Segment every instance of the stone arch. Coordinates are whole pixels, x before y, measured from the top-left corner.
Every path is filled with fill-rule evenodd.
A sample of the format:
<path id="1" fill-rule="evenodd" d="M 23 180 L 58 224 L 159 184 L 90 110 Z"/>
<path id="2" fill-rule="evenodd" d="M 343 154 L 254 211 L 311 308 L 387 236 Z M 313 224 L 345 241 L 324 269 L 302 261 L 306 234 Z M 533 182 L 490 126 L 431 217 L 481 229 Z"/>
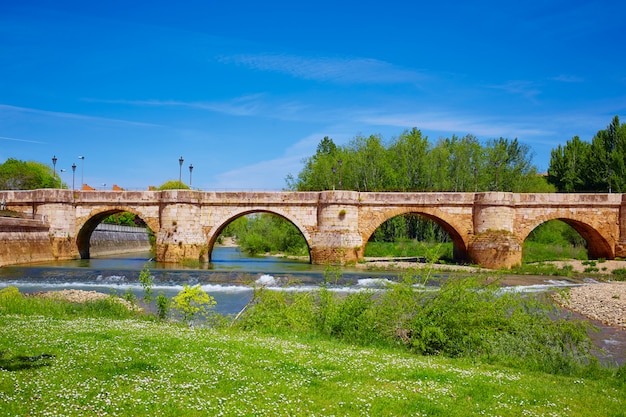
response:
<path id="1" fill-rule="evenodd" d="M 206 231 L 208 243 L 208 261 L 211 262 L 211 258 L 214 246 L 220 233 L 233 221 L 248 214 L 263 213 L 272 214 L 280 217 L 288 221 L 296 227 L 303 236 L 306 242 L 309 255 L 309 263 L 311 259 L 311 237 L 307 230 L 300 226 L 295 218 L 288 214 L 280 211 L 264 208 L 248 208 L 231 213 L 217 221 L 213 227 Z"/>
<path id="2" fill-rule="evenodd" d="M 81 259 L 90 259 L 90 241 L 92 233 L 101 222 L 106 218 L 111 215 L 119 213 L 128 212 L 141 218 L 155 234 L 159 228 L 158 222 L 151 218 L 145 216 L 138 210 L 128 207 L 108 207 L 104 208 L 92 210 L 84 222 L 77 224 L 76 240 L 76 244 Z"/>
<path id="3" fill-rule="evenodd" d="M 367 226 L 361 232 L 362 239 L 365 244 L 361 250 L 361 258 L 365 250 L 365 246 L 375 231 L 386 221 L 394 217 L 407 214 L 413 214 L 418 215 L 433 221 L 443 228 L 450 237 L 453 244 L 453 257 L 458 261 L 465 261 L 469 259 L 467 237 L 461 234 L 462 226 L 450 216 L 437 210 L 425 208 L 405 207 L 391 209 L 379 212 L 374 215 L 374 218 L 369 221 Z M 468 230 L 471 230 L 471 225 L 468 225 Z"/>
<path id="4" fill-rule="evenodd" d="M 572 227 L 575 231 L 579 233 L 583 239 L 587 242 L 587 247 L 589 256 L 594 259 L 603 258 L 608 259 L 612 259 L 616 256 L 611 245 L 601 233 L 591 225 L 583 221 L 577 219 L 554 216 L 556 217 L 543 218 L 532 225 L 523 230 L 519 237 L 523 243 L 530 233 L 541 224 L 551 220 L 560 220 Z"/>

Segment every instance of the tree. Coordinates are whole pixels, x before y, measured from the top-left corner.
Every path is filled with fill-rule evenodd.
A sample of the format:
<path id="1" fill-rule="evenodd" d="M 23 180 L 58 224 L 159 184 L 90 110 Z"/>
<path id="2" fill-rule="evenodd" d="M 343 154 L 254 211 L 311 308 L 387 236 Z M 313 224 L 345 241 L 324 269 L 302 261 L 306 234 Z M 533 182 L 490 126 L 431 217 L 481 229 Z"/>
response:
<path id="1" fill-rule="evenodd" d="M 188 190 L 191 188 L 182 182 L 177 180 L 169 180 L 157 187 L 157 190 L 161 191 L 164 190 L 175 190 L 179 189 Z"/>
<path id="2" fill-rule="evenodd" d="M 56 188 L 61 186 L 62 184 L 59 178 L 53 175 L 53 170 L 50 166 L 34 161 L 24 161 L 10 158 L 0 165 L 0 189 L 9 190 L 29 190 L 43 188 Z"/>
<path id="3" fill-rule="evenodd" d="M 582 141 L 576 136 L 563 147 L 559 146 L 551 152 L 550 166 L 548 170 L 548 180 L 557 187 L 559 191 L 571 192 L 584 191 L 609 192 L 613 191 L 621 193 L 626 192 L 626 124 L 620 124 L 618 116 L 615 116 L 605 130 L 598 131 L 590 143 Z"/>
<path id="4" fill-rule="evenodd" d="M 559 146 L 551 151 L 551 155 L 550 164 L 548 170 L 548 181 L 556 186 L 559 191 L 572 192 L 588 190 L 590 187 L 588 182 L 589 160 L 590 160 L 591 146 L 588 142 L 582 142 L 578 136 L 574 136 L 571 140 L 567 141 L 566 146 Z"/>

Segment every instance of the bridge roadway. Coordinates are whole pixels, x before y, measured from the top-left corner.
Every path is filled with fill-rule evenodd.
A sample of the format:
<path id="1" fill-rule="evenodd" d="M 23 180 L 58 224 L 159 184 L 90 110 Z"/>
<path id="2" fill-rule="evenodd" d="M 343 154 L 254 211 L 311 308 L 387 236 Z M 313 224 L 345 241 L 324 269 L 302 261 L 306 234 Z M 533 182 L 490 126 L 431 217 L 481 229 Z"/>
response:
<path id="1" fill-rule="evenodd" d="M 626 194 L 523 194 L 503 192 L 463 193 L 448 192 L 418 193 L 334 191 L 306 192 L 223 192 L 180 190 L 156 191 L 78 191 L 55 189 L 42 189 L 30 191 L 0 191 L 0 201 L 3 197 L 8 208 L 24 213 L 27 217 L 43 219 L 49 242 L 49 258 L 57 259 L 89 258 L 89 236 L 105 217 L 118 212 L 134 213 L 144 220 L 156 235 L 156 259 L 163 262 L 176 262 L 186 259 L 209 261 L 212 249 L 221 231 L 236 218 L 251 213 L 264 212 L 276 214 L 292 222 L 300 231 L 308 244 L 311 262 L 317 264 L 355 262 L 362 258 L 366 243 L 377 228 L 391 217 L 409 213 L 421 215 L 441 225 L 452 238 L 455 258 L 490 268 L 510 267 L 521 262 L 523 242 L 533 229 L 548 220 L 559 219 L 571 225 L 587 241 L 590 257 L 610 259 L 626 256 Z"/>

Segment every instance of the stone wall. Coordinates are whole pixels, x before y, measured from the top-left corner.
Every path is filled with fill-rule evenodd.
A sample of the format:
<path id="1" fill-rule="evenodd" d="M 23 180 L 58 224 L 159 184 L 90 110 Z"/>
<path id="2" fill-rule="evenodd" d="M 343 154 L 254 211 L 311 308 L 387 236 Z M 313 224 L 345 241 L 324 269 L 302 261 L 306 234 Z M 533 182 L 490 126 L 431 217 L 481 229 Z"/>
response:
<path id="1" fill-rule="evenodd" d="M 0 217 L 0 267 L 8 265 L 47 261 L 54 259 L 51 249 L 48 225 L 39 220 L 10 218 Z"/>

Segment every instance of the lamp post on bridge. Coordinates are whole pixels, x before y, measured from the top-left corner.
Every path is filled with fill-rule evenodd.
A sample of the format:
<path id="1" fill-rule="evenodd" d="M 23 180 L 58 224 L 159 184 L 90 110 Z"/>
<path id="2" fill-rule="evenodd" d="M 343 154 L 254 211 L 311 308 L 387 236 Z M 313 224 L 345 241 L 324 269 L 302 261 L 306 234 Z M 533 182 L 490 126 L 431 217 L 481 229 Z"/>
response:
<path id="1" fill-rule="evenodd" d="M 74 192 L 75 188 L 75 175 L 76 167 L 77 167 L 75 163 L 74 162 L 71 168 L 72 168 L 72 189 Z"/>
<path id="2" fill-rule="evenodd" d="M 179 168 L 180 166 L 179 173 L 179 183 L 182 183 L 182 167 L 184 160 L 182 156 L 179 159 Z"/>
<path id="3" fill-rule="evenodd" d="M 189 166 L 189 170 L 190 183 L 189 185 L 191 189 L 192 186 L 192 177 L 193 165 L 191 164 Z"/>
<path id="4" fill-rule="evenodd" d="M 54 188 L 56 188 L 56 163 L 58 159 L 57 159 L 55 155 L 54 155 L 52 159 L 53 167 L 53 178 Z"/>
<path id="5" fill-rule="evenodd" d="M 63 173 L 67 171 L 66 169 L 60 169 L 60 186 L 63 190 L 62 175 Z"/>
<path id="6" fill-rule="evenodd" d="M 82 162 L 81 165 L 81 190 L 84 184 L 84 163 L 85 157 L 83 156 L 78 156 L 79 160 L 80 158 Z"/>

